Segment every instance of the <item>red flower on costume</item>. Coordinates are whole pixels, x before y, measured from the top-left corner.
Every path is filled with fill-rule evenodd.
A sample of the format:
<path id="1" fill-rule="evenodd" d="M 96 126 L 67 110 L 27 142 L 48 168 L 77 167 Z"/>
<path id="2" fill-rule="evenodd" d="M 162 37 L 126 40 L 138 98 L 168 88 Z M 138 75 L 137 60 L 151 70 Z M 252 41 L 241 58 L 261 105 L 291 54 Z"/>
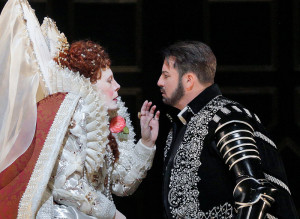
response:
<path id="1" fill-rule="evenodd" d="M 126 126 L 126 122 L 124 118 L 120 116 L 115 116 L 117 117 L 112 118 L 110 123 L 110 127 L 109 128 L 112 133 L 118 133 L 122 131 L 125 127 Z"/>

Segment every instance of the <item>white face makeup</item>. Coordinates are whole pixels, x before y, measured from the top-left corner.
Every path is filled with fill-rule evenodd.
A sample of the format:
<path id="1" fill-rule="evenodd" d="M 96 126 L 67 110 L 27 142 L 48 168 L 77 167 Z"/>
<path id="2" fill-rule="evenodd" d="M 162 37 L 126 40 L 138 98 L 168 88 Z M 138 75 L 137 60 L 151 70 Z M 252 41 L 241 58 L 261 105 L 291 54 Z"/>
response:
<path id="1" fill-rule="evenodd" d="M 116 82 L 113 76 L 113 73 L 109 67 L 108 69 L 107 69 L 101 73 L 101 77 L 97 82 L 96 84 L 97 90 L 105 95 L 105 98 L 106 104 L 109 110 L 113 110 L 117 109 L 117 104 L 118 90 L 120 89 L 120 85 Z"/>

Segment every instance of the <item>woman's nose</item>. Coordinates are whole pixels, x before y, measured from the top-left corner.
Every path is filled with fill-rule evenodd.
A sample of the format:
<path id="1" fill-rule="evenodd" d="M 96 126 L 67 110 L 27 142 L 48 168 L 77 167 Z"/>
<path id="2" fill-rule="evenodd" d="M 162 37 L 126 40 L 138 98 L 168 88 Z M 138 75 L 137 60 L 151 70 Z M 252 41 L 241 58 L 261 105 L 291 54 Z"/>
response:
<path id="1" fill-rule="evenodd" d="M 117 92 L 120 88 L 120 86 L 117 82 L 116 80 L 115 83 L 116 90 Z"/>

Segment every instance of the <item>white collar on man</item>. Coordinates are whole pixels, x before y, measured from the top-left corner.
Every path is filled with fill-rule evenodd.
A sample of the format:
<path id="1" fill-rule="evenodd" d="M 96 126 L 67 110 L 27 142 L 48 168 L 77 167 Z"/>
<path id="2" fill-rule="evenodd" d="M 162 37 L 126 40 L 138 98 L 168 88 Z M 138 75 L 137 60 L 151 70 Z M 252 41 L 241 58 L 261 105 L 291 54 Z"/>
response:
<path id="1" fill-rule="evenodd" d="M 194 116 L 195 114 L 192 109 L 188 106 L 187 106 L 179 112 L 177 116 L 181 122 L 185 125 L 187 124 L 187 120 L 186 122 L 189 113 L 192 113 Z"/>

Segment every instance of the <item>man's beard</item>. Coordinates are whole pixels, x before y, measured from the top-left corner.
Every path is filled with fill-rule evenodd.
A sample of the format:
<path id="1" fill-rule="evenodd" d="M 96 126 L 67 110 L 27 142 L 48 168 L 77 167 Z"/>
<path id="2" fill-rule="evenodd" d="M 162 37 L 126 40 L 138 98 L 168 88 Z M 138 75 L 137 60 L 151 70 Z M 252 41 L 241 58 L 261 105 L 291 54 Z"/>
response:
<path id="1" fill-rule="evenodd" d="M 184 95 L 184 91 L 182 82 L 183 81 L 179 80 L 177 87 L 173 93 L 172 93 L 170 98 L 164 97 L 163 97 L 162 101 L 166 104 L 168 105 L 175 106 L 178 102 Z M 163 91 L 165 90 L 162 87 Z"/>

